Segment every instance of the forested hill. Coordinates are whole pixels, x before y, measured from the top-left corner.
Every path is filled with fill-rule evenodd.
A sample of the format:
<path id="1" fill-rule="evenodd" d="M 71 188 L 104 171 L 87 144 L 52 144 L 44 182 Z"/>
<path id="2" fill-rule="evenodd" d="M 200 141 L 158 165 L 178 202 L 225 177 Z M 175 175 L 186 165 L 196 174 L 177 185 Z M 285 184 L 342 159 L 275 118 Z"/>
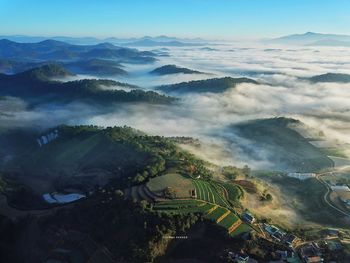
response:
<path id="1" fill-rule="evenodd" d="M 181 73 L 184 74 L 206 74 L 204 73 L 199 71 L 173 65 L 165 65 L 155 69 L 150 72 L 152 74 L 160 75 L 177 74 Z"/>
<path id="2" fill-rule="evenodd" d="M 226 77 L 222 78 L 216 78 L 203 80 L 199 80 L 179 83 L 175 84 L 165 85 L 157 87 L 157 89 L 167 93 L 202 93 L 204 92 L 219 93 L 223 92 L 231 88 L 236 86 L 237 84 L 246 83 L 259 84 L 255 80 L 247 78 L 239 78 Z"/>
<path id="3" fill-rule="evenodd" d="M 320 82 L 331 82 L 346 83 L 350 83 L 350 74 L 334 73 L 324 73 L 326 74 L 317 75 L 309 78 L 308 80 L 315 83 Z"/>
<path id="4" fill-rule="evenodd" d="M 70 126 L 62 125 L 40 132 L 29 129 L 22 130 L 18 129 L 0 133 L 0 143 L 4 145 L 5 151 L 0 149 L 0 170 L 7 174 L 14 174 L 32 179 L 28 184 L 32 187 L 35 182 L 35 178 L 43 178 L 47 186 L 65 189 L 72 185 L 84 192 L 93 188 L 96 184 L 102 186 L 112 180 L 114 185 L 124 188 L 132 185 L 141 183 L 153 177 L 164 174 L 167 169 L 177 168 L 186 170 L 195 165 L 201 174 L 205 174 L 204 162 L 196 158 L 192 155 L 179 149 L 171 140 L 160 136 L 150 136 L 129 127 L 111 127 L 103 128 L 96 126 Z M 29 203 L 20 206 L 34 206 Z M 11 154 L 11 159 L 8 159 L 8 154 Z"/>
<path id="5" fill-rule="evenodd" d="M 313 145 L 293 128 L 293 126 L 303 125 L 303 123 L 294 119 L 279 117 L 280 118 L 262 119 L 253 120 L 236 124 L 230 127 L 229 131 L 236 135 L 233 138 L 237 139 L 237 135 L 247 141 L 242 147 L 245 153 L 253 159 L 261 161 L 264 160 L 269 162 L 273 169 L 291 172 L 316 172 L 322 169 L 332 167 L 334 162 L 321 150 Z"/>
<path id="6" fill-rule="evenodd" d="M 175 99 L 170 97 L 162 95 L 152 91 L 144 91 L 135 86 L 110 80 L 92 79 L 86 79 L 66 82 L 52 81 L 51 78 L 59 78 L 71 75 L 68 71 L 57 65 L 47 65 L 13 75 L 0 74 L 0 95 L 19 97 L 25 99 L 35 99 L 36 102 L 70 102 L 78 100 L 88 101 L 93 103 L 104 104 L 119 102 L 143 102 L 159 104 L 164 104 L 171 103 Z M 114 89 L 102 89 L 101 86 L 113 88 Z M 124 88 L 131 89 L 131 91 L 121 90 Z"/>

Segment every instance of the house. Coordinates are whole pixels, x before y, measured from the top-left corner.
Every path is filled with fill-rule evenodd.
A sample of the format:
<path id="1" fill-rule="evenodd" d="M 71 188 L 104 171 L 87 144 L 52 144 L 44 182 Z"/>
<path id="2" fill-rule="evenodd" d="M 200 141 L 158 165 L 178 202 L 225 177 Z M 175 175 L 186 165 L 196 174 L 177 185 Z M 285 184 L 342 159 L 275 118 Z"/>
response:
<path id="1" fill-rule="evenodd" d="M 350 192 L 350 188 L 346 185 L 333 185 L 335 186 L 331 186 L 331 188 L 332 190 L 337 192 L 338 191 Z"/>
<path id="2" fill-rule="evenodd" d="M 283 238 L 284 243 L 288 245 L 289 247 L 293 247 L 293 246 L 296 242 L 298 239 L 295 235 L 291 234 L 287 234 L 286 236 L 285 234 L 284 240 Z"/>
<path id="3" fill-rule="evenodd" d="M 267 233 L 273 238 L 279 242 L 281 242 L 284 237 L 285 237 L 286 233 L 281 230 L 277 227 L 272 225 L 266 224 L 264 224 L 264 228 Z"/>
<path id="4" fill-rule="evenodd" d="M 40 147 L 46 144 L 47 144 L 53 140 L 55 140 L 58 136 L 58 130 L 54 130 L 54 131 L 49 133 L 45 135 L 43 135 L 37 139 L 37 143 L 38 143 Z"/>
<path id="5" fill-rule="evenodd" d="M 234 262 L 239 263 L 245 263 L 249 262 L 249 255 L 246 254 L 242 252 L 237 253 L 231 252 L 229 252 L 229 255 Z"/>
<path id="6" fill-rule="evenodd" d="M 197 196 L 196 189 L 192 189 L 191 188 L 190 193 L 191 198 L 197 198 Z"/>
<path id="7" fill-rule="evenodd" d="M 266 232 L 267 231 L 270 235 L 272 235 L 277 231 L 280 229 L 272 225 L 266 224 L 264 224 L 264 228 Z"/>
<path id="8" fill-rule="evenodd" d="M 310 242 L 312 243 L 308 243 L 302 246 L 299 250 L 300 257 L 302 258 L 303 262 L 308 263 L 320 263 L 324 262 L 324 259 L 320 256 L 322 256 L 322 254 L 319 247 L 315 242 Z"/>
<path id="9" fill-rule="evenodd" d="M 255 218 L 251 213 L 247 212 L 245 212 L 242 216 L 243 221 L 244 221 L 251 224 L 255 223 L 256 219 Z"/>
<path id="10" fill-rule="evenodd" d="M 279 230 L 277 231 L 273 234 L 271 236 L 279 242 L 281 242 L 285 235 L 285 233 L 283 231 Z"/>

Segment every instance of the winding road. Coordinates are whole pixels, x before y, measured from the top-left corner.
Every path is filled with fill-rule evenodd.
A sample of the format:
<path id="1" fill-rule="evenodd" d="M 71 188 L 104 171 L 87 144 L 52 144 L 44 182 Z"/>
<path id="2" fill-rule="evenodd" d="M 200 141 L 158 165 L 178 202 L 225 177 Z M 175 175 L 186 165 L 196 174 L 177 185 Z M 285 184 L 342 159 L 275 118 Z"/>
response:
<path id="1" fill-rule="evenodd" d="M 350 218 L 350 214 L 345 212 L 332 204 L 329 200 L 329 196 L 332 190 L 331 189 L 329 185 L 323 180 L 318 176 L 317 175 L 317 180 L 325 186 L 327 190 L 323 197 L 326 204 L 336 210 L 340 213 L 346 216 L 349 216 Z"/>

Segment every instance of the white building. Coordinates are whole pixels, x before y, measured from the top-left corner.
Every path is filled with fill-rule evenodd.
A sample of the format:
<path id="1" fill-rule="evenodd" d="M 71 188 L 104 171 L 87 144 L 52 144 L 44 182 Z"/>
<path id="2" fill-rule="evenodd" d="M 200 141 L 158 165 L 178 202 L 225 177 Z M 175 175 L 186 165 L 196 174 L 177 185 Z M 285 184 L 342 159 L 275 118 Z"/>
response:
<path id="1" fill-rule="evenodd" d="M 316 174 L 314 173 L 288 173 L 287 176 L 290 177 L 295 178 L 301 180 L 305 180 L 311 178 L 315 178 L 316 176 Z"/>

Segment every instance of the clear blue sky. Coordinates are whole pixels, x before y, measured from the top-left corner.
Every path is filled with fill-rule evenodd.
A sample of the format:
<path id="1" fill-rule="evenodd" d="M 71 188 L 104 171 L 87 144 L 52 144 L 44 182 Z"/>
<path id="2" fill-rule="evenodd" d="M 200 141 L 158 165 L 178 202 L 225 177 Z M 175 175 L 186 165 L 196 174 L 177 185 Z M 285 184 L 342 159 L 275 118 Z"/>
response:
<path id="1" fill-rule="evenodd" d="M 124 37 L 150 35 L 154 36 L 163 34 L 172 36 L 189 37 L 230 38 L 241 37 L 268 37 L 310 31 L 325 33 L 337 33 L 350 34 L 350 0 L 344 0 L 93 0 L 0 0 L 0 34 L 18 34 L 52 36 L 58 35 L 77 36 L 93 36 L 100 37 L 119 36 Z"/>

